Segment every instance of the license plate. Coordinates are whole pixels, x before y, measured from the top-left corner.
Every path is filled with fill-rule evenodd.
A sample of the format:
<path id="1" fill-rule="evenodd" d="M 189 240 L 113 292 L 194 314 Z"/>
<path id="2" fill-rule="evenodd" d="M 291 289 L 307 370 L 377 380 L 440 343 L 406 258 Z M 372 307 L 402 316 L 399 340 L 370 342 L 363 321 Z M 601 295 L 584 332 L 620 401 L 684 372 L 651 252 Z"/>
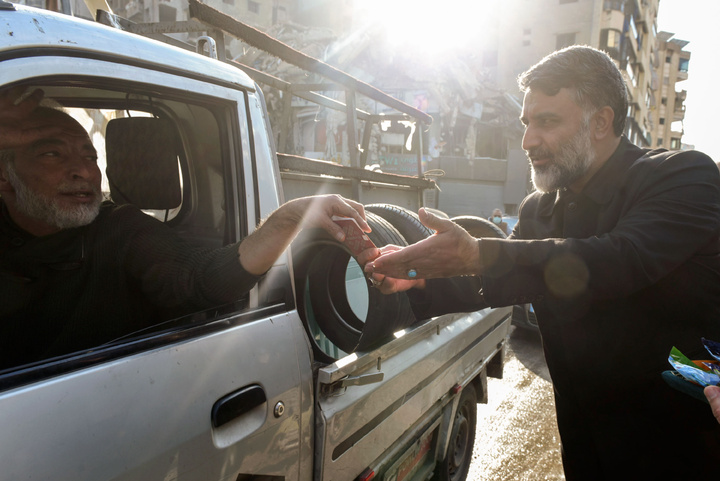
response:
<path id="1" fill-rule="evenodd" d="M 432 452 L 435 430 L 433 429 L 411 447 L 405 454 L 397 467 L 384 477 L 385 480 L 392 481 L 402 481 L 411 478 L 418 470 L 422 466 L 426 463 Z"/>

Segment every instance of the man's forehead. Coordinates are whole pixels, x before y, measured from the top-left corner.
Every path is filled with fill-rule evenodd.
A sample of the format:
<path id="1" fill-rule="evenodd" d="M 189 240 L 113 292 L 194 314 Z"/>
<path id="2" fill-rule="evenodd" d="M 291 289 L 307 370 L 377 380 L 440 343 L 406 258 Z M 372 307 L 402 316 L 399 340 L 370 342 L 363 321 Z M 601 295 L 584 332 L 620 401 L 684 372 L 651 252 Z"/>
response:
<path id="1" fill-rule="evenodd" d="M 46 143 L 85 139 L 89 142 L 89 137 L 87 132 L 78 121 L 66 113 L 59 111 L 49 111 L 49 109 L 41 113 L 35 114 L 23 122 L 23 128 L 29 129 L 51 127 L 61 127 L 62 133 L 49 135 L 37 141 Z"/>
<path id="2" fill-rule="evenodd" d="M 540 115 L 559 115 L 583 110 L 575 101 L 570 89 L 563 88 L 556 94 L 551 96 L 539 90 L 528 90 L 524 95 L 522 114 L 523 118 Z"/>

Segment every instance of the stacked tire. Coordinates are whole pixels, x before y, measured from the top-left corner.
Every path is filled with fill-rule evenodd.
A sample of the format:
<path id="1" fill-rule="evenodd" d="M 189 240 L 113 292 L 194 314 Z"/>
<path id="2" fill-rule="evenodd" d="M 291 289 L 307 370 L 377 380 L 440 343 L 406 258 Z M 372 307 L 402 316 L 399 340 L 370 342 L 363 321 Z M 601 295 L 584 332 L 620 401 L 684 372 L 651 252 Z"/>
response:
<path id="1" fill-rule="evenodd" d="M 298 302 L 298 309 L 312 342 L 316 361 L 331 363 L 352 352 L 369 350 L 390 339 L 393 333 L 410 326 L 416 322 L 406 293 L 384 295 L 370 285 L 361 268 L 345 246 L 320 229 L 310 229 L 302 232 L 292 245 L 295 285 Z M 377 247 L 381 247 L 390 244 L 404 246 L 420 241 L 434 233 L 421 223 L 416 213 L 404 208 L 389 204 L 372 204 L 365 206 L 366 219 L 372 230 L 368 235 Z M 451 219 L 476 237 L 506 237 L 495 225 L 484 219 L 472 216 L 459 216 Z"/>
<path id="2" fill-rule="evenodd" d="M 300 234 L 292 245 L 295 284 L 299 311 L 312 342 L 316 360 L 328 363 L 334 362 L 349 353 L 368 350 L 379 345 L 391 337 L 393 333 L 416 323 L 406 293 L 385 295 L 374 289 L 364 276 L 361 268 L 351 256 L 348 249 L 324 231 L 317 229 L 309 229 Z M 368 235 L 376 246 L 380 247 L 390 244 L 404 246 L 408 244 L 404 236 L 386 219 L 368 210 L 366 219 L 372 230 Z"/>

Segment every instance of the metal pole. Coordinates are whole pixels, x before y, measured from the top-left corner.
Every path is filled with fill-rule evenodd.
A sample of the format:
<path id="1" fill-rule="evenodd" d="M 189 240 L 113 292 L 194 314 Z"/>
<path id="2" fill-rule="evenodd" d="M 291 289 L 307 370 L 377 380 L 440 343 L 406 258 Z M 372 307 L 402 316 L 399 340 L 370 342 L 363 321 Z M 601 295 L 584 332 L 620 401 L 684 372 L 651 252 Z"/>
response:
<path id="1" fill-rule="evenodd" d="M 356 102 L 354 90 L 349 89 L 345 91 L 347 111 L 346 110 L 347 126 L 347 132 L 350 167 L 360 168 L 357 134 L 356 115 Z M 354 200 L 361 202 L 361 195 L 360 182 L 356 179 L 352 179 L 351 183 L 352 189 L 351 195 Z"/>

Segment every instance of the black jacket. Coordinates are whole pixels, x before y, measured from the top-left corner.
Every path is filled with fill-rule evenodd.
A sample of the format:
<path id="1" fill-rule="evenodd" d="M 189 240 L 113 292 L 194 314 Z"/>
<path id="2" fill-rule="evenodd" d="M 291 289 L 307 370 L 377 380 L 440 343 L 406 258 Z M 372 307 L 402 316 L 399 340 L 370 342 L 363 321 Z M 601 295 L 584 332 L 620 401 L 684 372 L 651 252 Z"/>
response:
<path id="1" fill-rule="evenodd" d="M 201 249 L 186 242 L 165 225 L 129 205 L 103 204 L 99 216 L 88 226 L 65 230 L 49 236 L 35 237 L 19 229 L 10 218 L 4 204 L 0 199 L 0 369 L 93 347 L 170 318 L 238 300 L 254 285 L 258 278 L 247 273 L 239 263 L 236 244 L 219 249 Z"/>
<path id="2" fill-rule="evenodd" d="M 427 299 L 414 293 L 420 315 L 437 314 L 456 304 L 467 310 L 485 305 L 504 306 L 531 302 L 534 306 L 553 383 L 567 479 L 652 479 L 653 472 L 666 479 L 689 472 L 715 472 L 720 458 L 720 427 L 712 416 L 709 407 L 666 386 L 660 372 L 670 369 L 667 359 L 673 345 L 693 359 L 709 358 L 699 338 L 720 339 L 720 173 L 710 158 L 698 152 L 643 151 L 623 138 L 617 150 L 578 195 L 568 191 L 550 194 L 532 193 L 521 205 L 518 224 L 510 239 L 482 239 L 481 252 L 487 269 L 482 277 L 482 295 L 473 294 L 481 280 L 431 281 Z"/>

